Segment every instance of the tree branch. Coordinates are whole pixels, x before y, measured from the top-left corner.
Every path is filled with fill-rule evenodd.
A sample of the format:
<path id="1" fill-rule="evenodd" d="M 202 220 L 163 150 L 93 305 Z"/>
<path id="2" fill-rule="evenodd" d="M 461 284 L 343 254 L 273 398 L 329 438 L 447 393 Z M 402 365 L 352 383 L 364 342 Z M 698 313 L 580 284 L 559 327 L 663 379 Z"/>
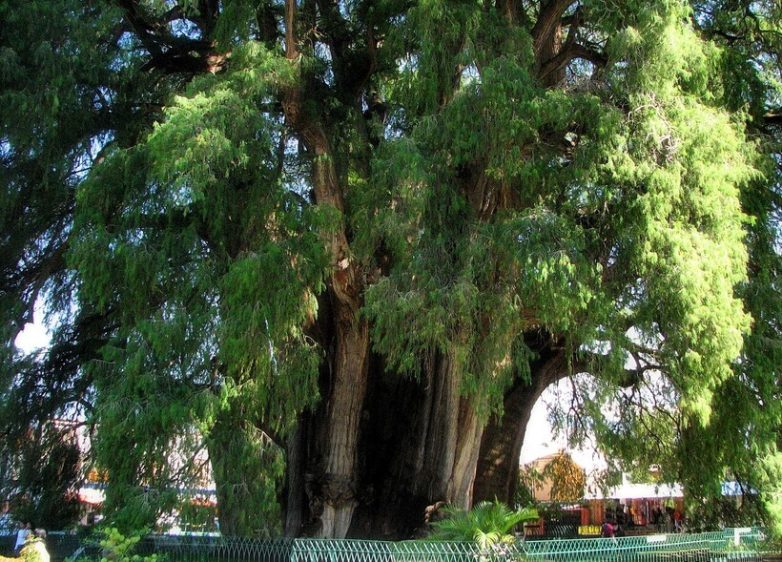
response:
<path id="1" fill-rule="evenodd" d="M 118 0 L 119 5 L 124 11 L 127 22 L 152 58 L 142 66 L 142 70 L 158 69 L 166 73 L 198 73 L 209 72 L 214 73 L 222 69 L 230 53 L 219 54 L 214 52 L 215 44 L 211 39 L 194 39 L 172 35 L 169 31 L 168 24 L 172 21 L 185 18 L 184 14 L 178 6 L 171 9 L 158 19 L 152 19 L 145 13 L 137 0 Z M 208 37 L 213 27 L 216 14 L 208 10 L 197 20 L 190 19 L 202 27 L 203 36 Z"/>
<path id="2" fill-rule="evenodd" d="M 573 0 L 547 0 L 541 8 L 538 18 L 532 30 L 533 46 L 536 57 L 538 57 L 542 51 L 545 44 L 550 41 L 551 37 L 562 24 L 561 18 L 570 5 L 573 3 Z"/>
<path id="3" fill-rule="evenodd" d="M 782 125 L 782 110 L 777 109 L 772 111 L 767 112 L 763 117 L 764 123 L 768 125 L 778 126 Z"/>
<path id="4" fill-rule="evenodd" d="M 568 65 L 573 59 L 583 59 L 591 62 L 601 68 L 606 66 L 607 62 L 607 58 L 601 53 L 593 49 L 577 43 L 573 43 L 564 47 L 558 54 L 544 63 L 540 70 L 539 77 L 544 80 L 549 74 L 555 73 Z"/>
<path id="5" fill-rule="evenodd" d="M 286 58 L 292 61 L 296 59 L 300 56 L 296 42 L 295 28 L 296 14 L 296 0 L 285 0 L 285 12 L 284 16 L 285 22 L 285 38 Z"/>

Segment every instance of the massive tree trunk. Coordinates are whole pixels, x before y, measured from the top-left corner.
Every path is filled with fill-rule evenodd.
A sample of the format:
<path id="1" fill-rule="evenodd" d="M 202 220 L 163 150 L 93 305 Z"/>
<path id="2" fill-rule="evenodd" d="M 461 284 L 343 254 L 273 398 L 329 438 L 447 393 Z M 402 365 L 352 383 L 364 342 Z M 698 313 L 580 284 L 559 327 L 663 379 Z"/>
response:
<path id="1" fill-rule="evenodd" d="M 327 351 L 327 359 L 321 367 L 320 386 L 321 401 L 315 411 L 305 411 L 300 417 L 298 427 L 287 443 L 287 471 L 286 488 L 281 499 L 286 508 L 285 529 L 287 536 L 303 535 L 336 538 L 345 537 L 352 521 L 354 511 L 360 502 L 359 492 L 362 476 L 358 452 L 362 421 L 367 414 L 365 403 L 369 374 L 369 325 L 330 293 L 322 297 L 317 325 L 312 327 L 311 334 Z"/>
<path id="2" fill-rule="evenodd" d="M 425 370 L 424 391 L 424 402 L 422 410 L 422 431 L 414 455 L 415 469 L 419 476 L 414 483 L 413 492 L 432 501 L 444 501 L 465 508 L 470 508 L 472 484 L 474 477 L 479 443 L 483 428 L 476 415 L 470 398 L 461 395 L 462 374 L 460 366 L 451 353 L 434 355 L 431 366 Z"/>
<path id="3" fill-rule="evenodd" d="M 533 368 L 533 389 L 518 386 L 505 402 L 509 413 L 502 427 L 517 425 L 501 440 L 496 426 L 490 435 L 484 439 L 484 422 L 476 415 L 475 398 L 462 395 L 462 367 L 451 352 L 432 351 L 417 381 L 386 373 L 379 357 L 370 368 L 370 343 L 368 322 L 359 316 L 367 278 L 352 258 L 348 228 L 342 223 L 330 233 L 327 241 L 333 266 L 329 287 L 330 315 L 326 337 L 321 339 L 329 359 L 321 378 L 322 403 L 289 451 L 288 533 L 303 525 L 307 533 L 324 537 L 365 536 L 403 537 L 423 522 L 424 508 L 441 501 L 466 509 L 496 483 L 504 463 L 516 464 L 529 411 L 545 385 L 543 378 L 544 365 Z M 315 202 L 345 213 L 344 173 L 340 173 L 328 124 L 316 107 L 306 103 L 310 94 L 305 81 L 284 91 L 283 106 L 287 121 L 312 158 L 312 184 Z M 562 78 L 563 62 L 545 64 L 557 56 L 562 46 L 560 19 L 571 2 L 567 0 L 546 1 L 533 34 L 538 70 L 544 83 L 551 86 Z M 484 171 L 465 172 L 465 192 L 482 220 L 489 220 L 498 207 L 511 205 L 507 195 L 486 204 Z M 295 66 L 300 65 L 296 33 L 296 1 L 285 1 L 286 58 Z M 292 490 L 303 482 L 307 491 L 306 499 Z M 480 465 L 481 443 L 495 452 L 484 454 Z M 478 492 L 474 493 L 476 470 L 481 477 Z M 506 459 L 500 463 L 492 455 Z M 495 467 L 485 475 L 488 465 Z M 509 493 L 505 483 L 503 497 Z"/>
<path id="4" fill-rule="evenodd" d="M 512 505 L 518 481 L 520 453 L 533 407 L 547 387 L 569 373 L 569 368 L 564 350 L 553 348 L 549 341 L 538 351 L 539 357 L 530 363 L 530 379 L 519 379 L 505 395 L 503 416 L 493 418 L 483 433 L 473 497 L 474 502 L 497 499 Z"/>
<path id="5" fill-rule="evenodd" d="M 320 441 L 315 447 L 323 461 L 319 466 L 308 460 L 308 475 L 317 484 L 310 487 L 309 502 L 319 506 L 313 515 L 319 520 L 318 536 L 340 538 L 346 536 L 356 504 L 357 470 L 357 449 L 359 437 L 359 427 L 367 384 L 367 363 L 369 355 L 369 328 L 366 320 L 359 316 L 365 286 L 362 268 L 353 261 L 346 225 L 341 221 L 329 234 L 327 244 L 331 255 L 332 269 L 329 286 L 332 310 L 328 341 L 329 347 L 328 381 L 323 385 L 325 410 L 322 416 L 322 432 L 314 432 Z M 303 144 L 312 155 L 312 185 L 316 203 L 320 206 L 331 207 L 341 215 L 345 212 L 344 192 L 328 132 L 317 113 L 305 108 L 306 93 L 302 74 L 302 84 L 291 86 L 285 93 L 283 103 L 286 118 Z M 301 71 L 295 33 L 296 4 L 293 0 L 286 1 L 286 57 Z"/>
<path id="6" fill-rule="evenodd" d="M 472 489 L 484 425 L 476 414 L 472 399 L 461 395 L 461 371 L 454 357 L 448 354 L 432 352 L 419 379 L 384 371 L 380 357 L 373 358 L 360 446 L 359 460 L 362 477 L 359 490 L 360 503 L 350 530 L 350 536 L 360 537 L 409 538 L 423 526 L 426 507 L 441 501 L 464 508 L 471 507 Z"/>
<path id="7" fill-rule="evenodd" d="M 740 180 L 754 175 L 741 127 L 707 89 L 707 79 L 687 80 L 676 48 L 654 49 L 658 36 L 697 46 L 694 31 L 731 43 L 744 40 L 699 20 L 684 25 L 680 6 L 662 2 L 618 15 L 610 2 L 498 0 L 445 7 L 429 3 L 290 0 L 258 3 L 254 11 L 216 0 L 164 2 L 117 0 L 117 9 L 98 17 L 71 1 L 29 3 L 13 33 L 3 34 L 3 49 L 14 50 L 13 71 L 30 79 L 5 82 L 20 106 L 6 111 L 2 153 L 9 218 L 2 241 L 4 319 L 14 337 L 31 314 L 38 296 L 48 296 L 51 316 L 65 311 L 54 342 L 68 341 L 73 319 L 93 312 L 101 317 L 95 348 L 21 356 L 7 336 L 3 356 L 16 379 L 52 395 L 96 396 L 95 414 L 105 448 L 122 441 L 161 465 L 168 460 L 160 445 L 191 424 L 202 429 L 219 416 L 207 439 L 224 534 L 252 534 L 281 473 L 280 446 L 258 428 L 285 434 L 289 475 L 285 527 L 288 534 L 404 536 L 422 522 L 425 507 L 441 501 L 468 509 L 475 499 L 511 499 L 517 482 L 518 458 L 533 405 L 545 388 L 568 371 L 566 353 L 547 337 L 527 343 L 536 354 L 529 380 L 518 380 L 504 397 L 505 415 L 484 427 L 481 397 L 464 395 L 463 365 L 447 344 L 454 328 L 445 315 L 472 326 L 462 353 L 479 353 L 487 332 L 502 335 L 474 371 L 482 386 L 509 352 L 498 344 L 519 336 L 518 307 L 537 309 L 536 325 L 553 318 L 575 347 L 579 337 L 605 337 L 614 353 L 629 353 L 656 370 L 668 367 L 685 409 L 725 388 L 743 332 L 750 328 L 732 288 L 744 281 L 746 251 L 755 247 L 763 267 L 777 233 L 757 231 L 745 249 L 741 226 L 753 212 L 761 226 L 770 218 L 769 202 L 740 206 Z M 418 377 L 392 374 L 370 350 L 370 321 L 361 313 L 368 286 L 394 280 L 426 297 L 420 300 L 378 291 L 403 305 L 385 318 L 389 330 L 418 329 L 420 338 L 394 338 L 393 346 L 434 346 Z M 308 302 L 315 291 L 328 305 L 317 340 L 322 356 L 319 405 L 289 391 L 298 365 L 314 378 L 310 341 L 299 337 L 316 313 Z M 99 42 L 51 50 L 50 28 L 34 21 L 61 8 L 60 29 Z M 280 336 L 287 383 L 273 389 L 261 352 Z M 765 109 L 749 123 L 778 127 L 782 118 L 760 95 L 751 106 Z M 406 325 L 415 305 L 444 325 L 434 337 L 424 324 Z M 681 354 L 707 361 L 692 374 L 671 363 Z M 611 42 L 611 63 L 601 77 L 606 39 L 616 33 L 639 40 Z M 633 329 L 658 345 L 634 351 Z M 234 374 L 221 394 L 204 407 L 204 396 Z M 145 479 L 133 470 L 116 483 L 136 486 Z M 678 330 L 693 339 L 662 338 L 660 333 Z M 302 422 L 293 436 L 283 433 L 300 413 Z M 657 309 L 675 311 L 652 322 L 647 313 Z M 71 406 L 43 396 L 54 412 Z M 104 406 L 128 400 L 127 413 Z M 231 366 L 218 377 L 213 362 Z M 319 259 L 324 245 L 331 262 Z M 738 82 L 725 91 L 744 91 Z"/>
<path id="8" fill-rule="evenodd" d="M 337 312 L 335 323 L 335 345 L 331 387 L 327 406 L 325 452 L 325 464 L 321 490 L 323 505 L 319 535 L 323 537 L 346 537 L 357 502 L 356 493 L 358 484 L 357 461 L 357 450 L 359 438 L 359 425 L 362 415 L 367 384 L 367 374 L 369 351 L 369 330 L 365 320 L 357 319 L 355 313 Z"/>

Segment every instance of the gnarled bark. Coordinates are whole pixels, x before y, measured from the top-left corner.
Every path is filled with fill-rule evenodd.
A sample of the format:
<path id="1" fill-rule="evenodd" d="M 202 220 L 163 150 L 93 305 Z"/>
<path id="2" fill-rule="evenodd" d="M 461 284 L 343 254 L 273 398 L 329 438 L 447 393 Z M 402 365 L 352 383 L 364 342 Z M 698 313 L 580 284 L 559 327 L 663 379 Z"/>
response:
<path id="1" fill-rule="evenodd" d="M 369 334 L 367 322 L 349 313 L 337 316 L 335 339 L 335 358 L 333 367 L 333 386 L 328 402 L 325 468 L 322 484 L 323 506 L 319 535 L 323 537 L 346 537 L 356 505 L 357 473 L 357 451 L 359 436 L 359 425 L 363 409 L 367 383 L 367 373 L 369 350 Z"/>
<path id="2" fill-rule="evenodd" d="M 570 371 L 564 351 L 559 349 L 552 349 L 548 343 L 545 348 L 540 350 L 538 359 L 530 363 L 530 380 L 518 380 L 506 394 L 504 401 L 504 413 L 499 419 L 493 418 L 483 433 L 473 498 L 474 502 L 497 499 L 512 504 L 518 480 L 519 468 L 519 458 L 524 438 L 533 407 L 545 389 L 558 380 L 568 375 Z"/>
<path id="3" fill-rule="evenodd" d="M 364 284 L 359 265 L 351 261 L 348 236 L 343 223 L 330 232 L 327 242 L 331 254 L 332 270 L 329 286 L 333 310 L 331 332 L 333 351 L 325 400 L 327 407 L 323 418 L 324 430 L 322 435 L 324 442 L 318 449 L 323 451 L 323 463 L 317 469 L 311 470 L 318 485 L 312 488 L 310 502 L 319 505 L 320 528 L 317 532 L 318 536 L 338 538 L 346 536 L 356 504 L 357 473 L 356 468 L 359 425 L 367 382 L 367 364 L 369 353 L 369 333 L 367 321 L 359 317 L 359 310 L 362 303 Z M 306 111 L 303 106 L 305 79 L 301 84 L 292 85 L 284 94 L 283 107 L 287 120 L 312 155 L 312 185 L 317 205 L 331 206 L 340 213 L 344 212 L 344 196 L 328 134 L 318 115 Z M 293 65 L 299 65 L 299 53 L 296 41 L 296 6 L 294 0 L 287 0 L 285 13 L 286 39 L 286 56 Z"/>
<path id="4" fill-rule="evenodd" d="M 423 525 L 425 508 L 440 501 L 464 508 L 471 507 L 473 485 L 484 423 L 476 414 L 473 399 L 461 394 L 461 371 L 454 357 L 446 353 L 432 352 L 420 377 L 416 380 L 399 374 L 384 372 L 380 358 L 373 360 L 366 405 L 367 413 L 363 422 L 359 459 L 362 477 L 358 491 L 360 502 L 349 535 L 359 537 L 409 538 Z"/>

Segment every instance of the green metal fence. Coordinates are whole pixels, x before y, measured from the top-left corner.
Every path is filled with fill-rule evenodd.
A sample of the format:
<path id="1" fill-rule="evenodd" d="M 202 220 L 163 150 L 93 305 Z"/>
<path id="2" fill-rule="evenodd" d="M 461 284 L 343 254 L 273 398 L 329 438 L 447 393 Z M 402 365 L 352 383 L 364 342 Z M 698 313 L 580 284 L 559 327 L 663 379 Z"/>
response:
<path id="1" fill-rule="evenodd" d="M 481 550 L 476 544 L 432 541 L 411 541 L 391 542 L 358 540 L 292 539 L 264 540 L 215 537 L 153 535 L 138 543 L 137 554 L 160 554 L 168 562 L 519 562 L 525 560 L 536 562 L 758 562 L 764 558 L 758 551 L 763 534 L 753 529 L 729 529 L 722 532 L 641 536 L 614 538 L 535 540 L 519 541 L 512 545 Z M 50 535 L 48 542 L 53 562 L 60 562 L 67 557 L 100 558 L 100 547 L 88 543 L 80 544 L 76 537 L 66 535 L 59 537 Z"/>
<path id="2" fill-rule="evenodd" d="M 481 550 L 475 543 L 423 541 L 384 542 L 380 541 L 312 539 L 298 539 L 287 541 L 262 541 L 227 539 L 204 539 L 198 540 L 182 537 L 164 540 L 152 539 L 154 546 L 148 550 L 164 554 L 172 562 L 513 562 L 524 560 L 539 562 L 696 562 L 760 561 L 761 557 L 755 547 L 760 535 L 757 531 L 744 530 L 740 533 L 729 530 L 723 532 L 641 536 L 606 539 L 585 539 L 524 541 L 505 547 Z"/>
<path id="3" fill-rule="evenodd" d="M 548 560 L 562 562 L 576 561 L 583 562 L 603 560 L 612 560 L 625 562 L 678 561 L 709 561 L 725 550 L 726 540 L 721 533 L 705 533 L 697 535 L 661 535 L 641 536 L 610 539 L 587 539 L 568 541 L 548 541 L 550 544 L 527 543 L 527 554 L 530 559 Z"/>
<path id="4" fill-rule="evenodd" d="M 147 538 L 138 545 L 138 554 L 155 554 L 163 555 L 166 560 L 172 562 L 290 562 L 294 539 L 287 539 L 265 540 L 228 537 L 224 538 L 162 535 L 156 535 Z"/>
<path id="5" fill-rule="evenodd" d="M 476 562 L 477 547 L 472 543 L 413 541 L 391 542 L 312 539 L 296 540 L 290 562 Z"/>

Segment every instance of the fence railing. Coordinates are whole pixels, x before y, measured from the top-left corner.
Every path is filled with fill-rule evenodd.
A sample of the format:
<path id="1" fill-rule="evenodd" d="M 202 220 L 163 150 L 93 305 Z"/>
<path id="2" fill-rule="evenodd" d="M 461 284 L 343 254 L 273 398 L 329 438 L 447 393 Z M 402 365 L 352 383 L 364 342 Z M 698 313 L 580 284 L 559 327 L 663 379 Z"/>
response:
<path id="1" fill-rule="evenodd" d="M 756 547 L 763 534 L 753 529 L 728 530 L 708 533 L 656 535 L 613 538 L 527 540 L 503 547 L 482 549 L 473 543 L 422 541 L 383 542 L 379 541 L 315 539 L 288 539 L 266 540 L 227 537 L 152 535 L 137 544 L 136 553 L 143 555 L 155 553 L 162 556 L 166 562 L 513 562 L 524 560 L 539 562 L 752 562 L 763 560 Z M 53 562 L 60 562 L 75 555 L 92 560 L 101 558 L 101 549 L 92 541 L 81 542 L 77 536 L 63 533 L 50 533 L 46 543 Z M 13 545 L 13 538 L 1 537 L 0 549 L 8 553 Z"/>
<path id="2" fill-rule="evenodd" d="M 732 529 L 724 532 L 639 536 L 617 538 L 533 540 L 521 541 L 507 547 L 483 550 L 474 543 L 463 543 L 432 541 L 410 541 L 392 542 L 353 540 L 307 539 L 261 541 L 246 539 L 194 539 L 189 537 L 152 538 L 145 542 L 146 551 L 165 554 L 170 562 L 513 562 L 524 559 L 543 562 L 720 562 L 739 560 L 749 562 L 762 560 L 755 547 L 761 535 L 757 531 L 745 530 L 737 534 Z"/>

